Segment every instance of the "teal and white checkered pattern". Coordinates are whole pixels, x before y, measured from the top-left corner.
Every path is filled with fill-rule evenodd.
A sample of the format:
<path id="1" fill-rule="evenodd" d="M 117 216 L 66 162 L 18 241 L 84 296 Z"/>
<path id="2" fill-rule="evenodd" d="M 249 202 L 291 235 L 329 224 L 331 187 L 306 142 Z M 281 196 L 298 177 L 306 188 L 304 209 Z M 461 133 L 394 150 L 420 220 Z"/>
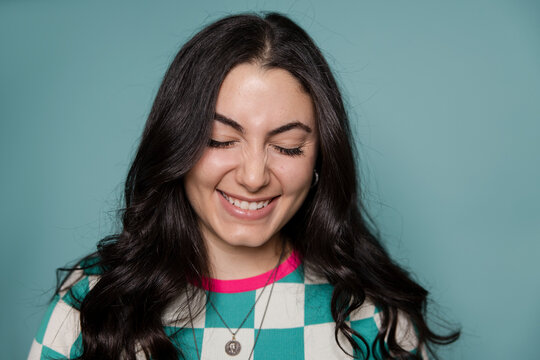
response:
<path id="1" fill-rule="evenodd" d="M 210 359 L 243 360 L 248 358 L 254 343 L 258 329 L 262 328 L 251 359 L 257 360 L 274 359 L 311 359 L 315 360 L 350 359 L 338 346 L 334 337 L 334 324 L 330 310 L 330 301 L 333 287 L 325 281 L 304 277 L 303 267 L 299 266 L 296 270 L 275 283 L 265 319 L 261 326 L 261 320 L 270 294 L 269 287 L 263 294 L 236 337 L 242 346 L 242 351 L 235 357 L 225 354 L 224 345 L 233 338 L 209 303 L 206 308 L 193 322 L 193 328 L 174 327 L 174 305 L 164 316 L 164 328 L 173 343 L 181 348 L 187 359 L 197 359 L 196 349 L 194 345 L 194 334 L 202 359 Z M 47 311 L 31 349 L 28 360 L 61 359 L 70 359 L 79 355 L 82 344 L 80 332 L 79 313 L 72 298 L 69 293 L 63 292 L 56 296 Z M 237 293 L 212 293 L 212 301 L 231 329 L 236 330 L 244 318 L 262 289 Z M 361 334 L 371 344 L 377 335 L 380 322 L 379 313 L 374 305 L 367 302 L 350 316 L 349 322 L 351 327 Z M 408 351 L 417 352 L 415 332 L 405 316 L 400 316 L 398 330 L 398 340 Z M 85 295 L 98 279 L 97 274 L 86 274 L 80 279 L 81 273 L 70 276 L 79 279 L 75 284 L 73 290 L 77 295 Z M 339 340 L 346 351 L 352 353 L 352 347 L 343 337 Z M 422 351 L 423 358 L 427 359 L 426 354 Z M 364 348 L 363 342 L 359 341 L 360 346 Z"/>

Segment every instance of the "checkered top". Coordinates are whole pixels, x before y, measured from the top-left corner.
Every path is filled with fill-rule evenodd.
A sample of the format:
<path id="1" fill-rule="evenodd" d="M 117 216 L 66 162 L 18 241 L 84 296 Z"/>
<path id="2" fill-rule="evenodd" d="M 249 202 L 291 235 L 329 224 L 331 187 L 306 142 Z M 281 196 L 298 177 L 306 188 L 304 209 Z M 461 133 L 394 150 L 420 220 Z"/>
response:
<path id="1" fill-rule="evenodd" d="M 350 359 L 337 345 L 334 335 L 335 324 L 330 311 L 330 301 L 333 288 L 326 280 L 306 275 L 303 266 L 294 262 L 295 254 L 280 266 L 264 321 L 260 324 L 270 293 L 270 282 L 242 327 L 235 336 L 243 348 L 237 356 L 230 356 L 225 353 L 225 344 L 232 339 L 231 334 L 210 304 L 188 327 L 177 326 L 174 303 L 163 316 L 164 329 L 174 345 L 181 348 L 186 359 L 198 359 L 197 348 L 202 359 L 248 360 L 257 335 L 260 331 L 251 359 L 257 360 L 270 359 L 311 359 L 315 360 Z M 81 355 L 82 341 L 78 311 L 72 293 L 63 290 L 53 300 L 48 308 L 31 348 L 28 360 L 61 359 L 72 359 Z M 264 287 L 256 281 L 251 281 L 253 288 L 249 288 L 250 280 L 255 278 L 219 282 L 219 289 L 211 294 L 212 301 L 227 324 L 233 331 L 238 328 Z M 373 343 L 380 325 L 380 312 L 371 302 L 367 301 L 349 317 L 348 324 L 365 338 L 369 344 Z M 72 291 L 76 297 L 82 298 L 99 279 L 99 274 L 81 270 L 71 275 L 69 279 L 73 284 Z M 415 331 L 404 315 L 398 321 L 397 339 L 403 347 L 413 353 L 417 352 Z M 340 343 L 349 354 L 353 353 L 352 345 L 340 334 Z M 238 281 L 243 282 L 244 288 L 238 292 Z M 422 357 L 427 360 L 427 355 L 422 350 Z M 365 350 L 365 345 L 358 341 L 361 348 Z M 229 288 L 236 292 L 224 292 Z M 140 351 L 140 359 L 145 358 Z M 359 353 L 354 355 L 362 359 Z"/>

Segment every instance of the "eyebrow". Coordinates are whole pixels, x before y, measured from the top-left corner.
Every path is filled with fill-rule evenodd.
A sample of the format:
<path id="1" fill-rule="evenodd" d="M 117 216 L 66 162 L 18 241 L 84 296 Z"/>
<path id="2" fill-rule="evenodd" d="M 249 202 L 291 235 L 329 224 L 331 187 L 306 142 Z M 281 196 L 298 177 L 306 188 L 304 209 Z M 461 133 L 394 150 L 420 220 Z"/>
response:
<path id="1" fill-rule="evenodd" d="M 312 129 L 308 126 L 298 121 L 294 121 L 296 122 L 291 122 L 274 129 L 269 132 L 269 136 L 273 136 L 293 129 L 302 129 L 308 133 L 312 133 Z M 216 121 L 218 121 L 233 128 L 239 132 L 243 134 L 245 132 L 243 127 L 240 124 L 233 120 L 220 114 L 216 113 L 214 117 Z"/>
<path id="2" fill-rule="evenodd" d="M 216 113 L 215 114 L 214 118 L 218 121 L 233 128 L 239 132 L 242 133 L 244 133 L 244 129 L 243 128 L 240 124 L 235 121 L 220 114 Z"/>

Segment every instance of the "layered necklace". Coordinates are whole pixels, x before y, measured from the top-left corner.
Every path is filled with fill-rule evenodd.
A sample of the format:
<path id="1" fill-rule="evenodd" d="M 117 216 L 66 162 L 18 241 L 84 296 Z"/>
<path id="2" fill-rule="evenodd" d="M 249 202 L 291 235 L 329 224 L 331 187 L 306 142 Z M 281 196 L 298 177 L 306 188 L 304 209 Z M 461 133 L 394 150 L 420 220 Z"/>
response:
<path id="1" fill-rule="evenodd" d="M 285 247 L 283 247 L 281 254 L 275 267 L 268 278 L 263 288 L 257 297 L 254 303 L 242 321 L 239 327 L 234 331 L 230 328 L 212 301 L 210 297 L 208 297 L 208 301 L 220 319 L 232 335 L 232 339 L 225 344 L 225 353 L 230 356 L 236 356 L 241 352 L 242 348 L 241 343 L 236 339 L 236 335 L 242 327 L 254 309 L 257 303 L 266 289 L 270 279 L 273 279 L 268 298 L 258 330 L 248 360 L 252 357 L 254 350 L 256 344 L 266 315 L 274 287 L 278 269 L 284 254 Z M 198 360 L 202 359 L 199 351 L 196 339 L 195 332 L 193 325 L 193 319 L 191 313 L 190 305 L 188 300 L 188 308 L 197 356 Z"/>

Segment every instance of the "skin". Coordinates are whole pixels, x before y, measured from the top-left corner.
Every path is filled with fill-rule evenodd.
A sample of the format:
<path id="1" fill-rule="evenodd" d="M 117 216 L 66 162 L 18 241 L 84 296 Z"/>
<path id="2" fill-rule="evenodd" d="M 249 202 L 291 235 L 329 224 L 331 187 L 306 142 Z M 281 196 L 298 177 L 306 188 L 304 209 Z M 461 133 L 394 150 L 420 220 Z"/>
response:
<path id="1" fill-rule="evenodd" d="M 200 228 L 210 259 L 212 277 L 220 279 L 238 279 L 257 275 L 272 269 L 276 264 L 281 251 L 280 231 L 301 206 L 310 189 L 317 155 L 318 137 L 312 99 L 290 73 L 282 69 L 264 69 L 259 64 L 247 63 L 236 66 L 231 70 L 222 83 L 218 96 L 210 143 L 200 159 L 187 175 L 184 182 L 187 196 L 198 217 Z M 267 209 L 257 210 L 238 209 L 229 204 L 222 193 L 240 200 L 272 200 Z M 290 247 L 286 244 L 285 257 L 290 253 Z"/>

